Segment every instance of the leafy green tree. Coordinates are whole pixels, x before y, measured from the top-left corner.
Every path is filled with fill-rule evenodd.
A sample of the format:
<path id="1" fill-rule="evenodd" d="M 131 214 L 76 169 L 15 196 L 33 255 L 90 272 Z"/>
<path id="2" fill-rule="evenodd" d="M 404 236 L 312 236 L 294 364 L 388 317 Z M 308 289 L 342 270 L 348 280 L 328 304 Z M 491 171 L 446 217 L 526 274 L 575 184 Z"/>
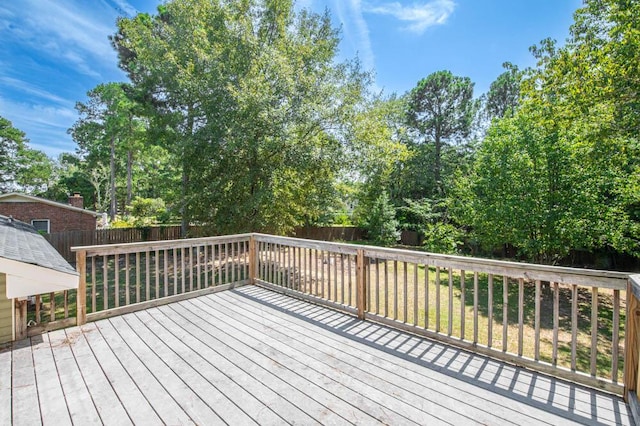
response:
<path id="1" fill-rule="evenodd" d="M 399 223 L 396 218 L 396 209 L 391 203 L 387 193 L 384 190 L 377 198 L 367 213 L 366 220 L 364 226 L 367 231 L 368 239 L 379 245 L 387 246 L 392 245 L 397 243 L 400 237 L 399 229 Z"/>
<path id="2" fill-rule="evenodd" d="M 579 162 L 573 157 L 570 143 L 558 134 L 538 124 L 536 118 L 525 114 L 521 111 L 514 118 L 504 118 L 495 122 L 490 129 L 479 150 L 473 173 L 469 180 L 461 179 L 456 199 L 469 201 L 459 205 L 457 210 L 461 223 L 470 223 L 479 242 L 488 250 L 507 244 L 516 248 L 522 257 L 539 262 L 552 263 L 567 255 L 571 248 L 581 248 L 589 243 L 591 236 L 585 224 L 589 222 L 590 201 L 584 182 L 580 181 L 581 172 Z"/>
<path id="3" fill-rule="evenodd" d="M 442 179 L 442 152 L 444 146 L 467 138 L 471 133 L 472 127 L 478 108 L 478 102 L 473 99 L 473 89 L 474 85 L 468 77 L 461 77 L 455 76 L 449 71 L 438 71 L 419 81 L 417 85 L 407 96 L 408 107 L 407 111 L 408 123 L 416 131 L 418 144 L 433 144 L 433 162 L 431 168 L 433 179 L 433 188 L 431 192 L 421 196 L 443 196 L 445 191 Z M 421 149 L 418 153 L 424 159 L 426 153 Z"/>
<path id="4" fill-rule="evenodd" d="M 129 207 L 129 213 L 134 219 L 133 221 L 135 226 L 149 226 L 165 220 L 168 218 L 168 213 L 164 201 L 161 199 L 146 198 L 136 197 Z"/>
<path id="5" fill-rule="evenodd" d="M 0 116 L 0 192 L 7 192 L 13 190 L 15 185 L 16 173 L 19 167 L 19 154 L 21 150 L 25 149 L 27 141 L 25 133 L 13 127 L 12 123 L 8 120 Z"/>
<path id="6" fill-rule="evenodd" d="M 327 14 L 321 16 L 305 11 L 295 12 L 292 1 L 280 0 L 231 2 L 196 0 L 175 0 L 165 3 L 154 16 L 141 14 L 131 19 L 121 19 L 113 42 L 119 53 L 121 67 L 125 70 L 151 110 L 150 125 L 155 128 L 180 169 L 183 227 L 191 220 L 212 225 L 219 233 L 245 230 L 265 230 L 283 232 L 320 216 L 334 193 L 335 177 L 341 169 L 343 127 L 346 118 L 361 97 L 367 80 L 356 63 L 335 64 L 339 38 Z"/>
<path id="7" fill-rule="evenodd" d="M 501 118 L 506 115 L 514 113 L 519 104 L 520 88 L 523 77 L 523 72 L 519 70 L 517 66 L 506 61 L 502 66 L 507 70 L 500 75 L 491 84 L 484 103 L 484 112 L 489 121 L 494 118 Z"/>
<path id="8" fill-rule="evenodd" d="M 371 207 L 378 197 L 381 191 L 394 192 L 398 186 L 393 176 L 393 171 L 409 158 L 409 151 L 405 142 L 406 136 L 406 127 L 404 123 L 404 101 L 393 96 L 388 99 L 374 99 L 369 102 L 349 120 L 347 127 L 347 137 L 349 141 L 349 154 L 347 161 L 352 167 L 351 176 L 355 182 L 357 206 L 355 214 L 356 222 L 360 220 L 358 216 L 364 218 Z"/>
<path id="9" fill-rule="evenodd" d="M 25 133 L 14 127 L 10 121 L 0 116 L 0 192 L 21 191 L 36 195 L 46 190 L 52 182 L 53 166 L 52 160 L 43 152 L 29 148 Z"/>
<path id="10" fill-rule="evenodd" d="M 109 202 L 109 214 L 112 220 L 117 212 L 118 199 L 122 199 L 122 205 L 127 205 L 132 199 L 134 158 L 141 149 L 146 129 L 144 121 L 140 117 L 140 106 L 127 94 L 128 85 L 120 83 L 100 84 L 88 92 L 88 102 L 75 104 L 80 116 L 69 132 L 78 144 L 78 152 L 86 164 L 87 175 L 95 187 L 97 199 L 102 200 L 101 189 L 102 170 L 107 166 L 109 171 L 109 189 L 107 198 Z M 117 187 L 126 186 L 124 197 L 118 197 Z M 118 184 L 122 180 L 126 181 L 124 185 Z"/>
<path id="11" fill-rule="evenodd" d="M 49 187 L 53 184 L 54 168 L 54 162 L 42 151 L 30 149 L 25 147 L 19 151 L 18 167 L 15 178 L 16 183 L 21 190 L 26 193 L 39 195 L 47 191 Z"/>

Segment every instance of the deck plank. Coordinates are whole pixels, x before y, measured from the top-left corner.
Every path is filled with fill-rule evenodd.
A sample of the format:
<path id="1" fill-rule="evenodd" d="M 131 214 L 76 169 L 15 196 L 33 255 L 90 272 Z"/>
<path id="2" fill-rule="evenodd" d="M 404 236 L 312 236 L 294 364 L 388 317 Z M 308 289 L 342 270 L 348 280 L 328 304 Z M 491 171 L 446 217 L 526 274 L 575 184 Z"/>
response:
<path id="1" fill-rule="evenodd" d="M 4 426 L 6 425 L 10 425 L 12 421 L 12 381 L 11 377 L 12 373 L 12 351 L 10 347 L 0 349 L 0 425 Z"/>
<path id="2" fill-rule="evenodd" d="M 217 342 L 209 346 L 206 339 L 198 338 L 188 329 L 193 327 L 189 322 L 183 324 L 188 324 L 187 328 L 182 328 L 174 321 L 175 317 L 170 318 L 158 310 L 150 310 L 148 313 L 161 328 L 180 338 L 201 357 L 209 362 L 209 365 L 227 376 L 265 405 L 276 412 L 281 418 L 295 424 L 310 424 L 315 421 L 297 406 L 286 399 L 278 391 L 286 395 L 287 391 L 282 391 L 282 386 L 273 386 L 275 390 L 268 386 L 274 382 L 277 376 L 270 376 L 268 370 L 263 370 L 261 375 L 255 372 L 257 365 L 246 362 L 237 354 L 228 358 L 218 351 L 220 346 Z M 304 399 L 304 394 L 295 396 L 296 403 L 306 406 L 310 402 Z"/>
<path id="3" fill-rule="evenodd" d="M 357 413 L 352 413 L 351 407 L 336 398 L 321 386 L 290 370 L 286 366 L 275 361 L 259 351 L 259 346 L 253 347 L 245 342 L 243 336 L 233 333 L 240 338 L 221 331 L 209 323 L 206 319 L 199 316 L 182 304 L 176 304 L 158 308 L 162 312 L 180 322 L 185 320 L 197 328 L 194 332 L 211 344 L 215 345 L 231 359 L 246 360 L 250 363 L 246 366 L 247 370 L 270 381 L 275 386 L 274 390 L 293 394 L 297 397 L 302 396 L 299 400 L 292 399 L 298 406 L 321 423 L 342 424 L 349 424 L 365 417 L 368 422 L 373 422 L 373 418 L 363 413 L 358 417 Z M 344 409 L 339 415 L 340 408 Z M 349 417 L 350 421 L 343 416 Z"/>
<path id="4" fill-rule="evenodd" d="M 31 345 L 29 339 L 25 339 L 20 341 L 14 342 L 12 358 L 12 425 L 32 425 L 41 423 L 41 419 L 40 406 L 38 398 L 35 373 L 34 369 Z"/>
<path id="5" fill-rule="evenodd" d="M 115 317 L 99 323 L 99 328 L 102 334 L 114 337 L 119 336 L 137 357 L 143 360 L 152 376 L 161 383 L 164 388 L 196 424 L 225 424 L 222 420 L 189 386 L 183 379 L 179 376 L 156 354 L 127 327 L 123 326 L 121 330 L 116 325 L 124 325 L 121 318 Z M 145 387 L 144 383 L 141 387 Z"/>
<path id="6" fill-rule="evenodd" d="M 131 381 L 125 371 L 114 365 L 101 366 L 87 340 L 87 334 L 96 333 L 96 329 L 81 329 L 74 337 L 72 333 L 67 334 L 67 339 L 74 339 L 75 344 L 71 347 L 81 372 L 84 377 L 99 413 L 105 424 L 113 423 L 122 424 L 139 424 L 144 421 L 161 421 L 153 411 L 144 397 Z"/>
<path id="7" fill-rule="evenodd" d="M 618 397 L 517 367 L 378 324 L 367 321 L 256 286 L 249 286 L 98 321 L 14 343 L 10 351 L 0 351 L 0 424 L 36 424 L 52 422 L 82 424 L 388 424 L 632 424 L 626 404 Z"/>
<path id="8" fill-rule="evenodd" d="M 146 421 L 153 424 L 163 422 L 167 424 L 194 424 L 191 419 L 171 397 L 162 386 L 148 371 L 140 359 L 116 336 L 102 334 L 98 324 L 102 323 L 106 327 L 105 321 L 98 323 L 92 323 L 82 326 L 86 340 L 96 356 L 96 358 L 120 397 L 130 415 L 136 424 L 142 424 Z"/>
<path id="9" fill-rule="evenodd" d="M 418 394 L 409 392 L 390 381 L 385 381 L 368 366 L 363 369 L 336 360 L 334 354 L 322 350 L 322 344 L 318 342 L 310 345 L 300 343 L 294 338 L 284 335 L 284 330 L 288 329 L 290 325 L 284 326 L 273 322 L 271 328 L 268 324 L 270 313 L 259 318 L 251 319 L 249 311 L 240 311 L 226 310 L 225 302 L 219 298 L 198 300 L 206 305 L 215 304 L 217 310 L 220 314 L 218 320 L 222 323 L 227 318 L 226 322 L 229 327 L 235 328 L 247 335 L 262 333 L 261 340 L 269 343 L 274 347 L 285 346 L 284 353 L 293 358 L 298 358 L 302 355 L 307 356 L 306 365 L 319 371 L 340 371 L 339 375 L 333 375 L 329 376 L 346 387 L 370 400 L 372 404 L 377 404 L 404 416 L 417 423 L 424 421 L 438 421 L 456 424 L 468 423 L 475 420 L 455 411 L 456 400 L 442 398 L 435 394 L 428 400 Z M 261 326 L 258 332 L 251 325 L 258 321 Z M 298 333 L 298 338 L 304 334 Z M 424 390 L 420 389 L 418 393 Z"/>
<path id="10" fill-rule="evenodd" d="M 428 414 L 400 400 L 385 397 L 384 393 L 373 385 L 362 382 L 339 369 L 329 369 L 326 365 L 316 359 L 310 354 L 295 350 L 286 343 L 279 342 L 266 334 L 262 326 L 258 330 L 248 327 L 216 309 L 212 310 L 201 300 L 193 300 L 191 304 L 196 309 L 201 310 L 198 314 L 202 316 L 209 315 L 206 321 L 216 325 L 218 329 L 224 333 L 240 332 L 245 342 L 254 347 L 261 347 L 273 361 L 285 365 L 293 371 L 322 387 L 352 407 L 372 415 L 382 422 L 395 424 L 404 423 L 410 423 L 421 424 L 427 419 L 435 424 L 444 423 L 442 419 Z"/>
<path id="11" fill-rule="evenodd" d="M 195 362 L 189 362 L 180 355 L 175 349 L 179 343 L 167 336 L 162 339 L 155 335 L 143 319 L 149 320 L 148 316 L 135 314 L 116 318 L 112 320 L 115 327 L 121 331 L 128 326 L 137 337 L 143 342 L 175 372 L 203 401 L 213 411 L 224 421 L 229 424 L 234 423 L 250 424 L 256 422 L 233 401 L 235 400 L 247 404 L 248 408 L 254 408 L 253 413 L 265 409 L 265 414 L 271 412 L 262 405 L 255 410 L 256 405 L 260 403 L 245 393 L 238 393 L 231 383 L 227 382 L 218 383 L 214 380 L 210 380 L 200 372 L 205 369 L 202 359 L 195 359 Z M 265 416 L 265 420 L 271 424 L 282 420 L 276 417 Z M 227 396 L 219 387 L 226 386 Z M 223 381 L 222 377 L 216 378 Z"/>
<path id="12" fill-rule="evenodd" d="M 270 392 L 255 380 L 248 381 L 249 376 L 222 357 L 216 354 L 209 348 L 191 337 L 190 331 L 176 326 L 157 310 L 151 310 L 137 314 L 141 321 L 160 339 L 165 342 L 189 365 L 197 365 L 199 373 L 203 375 L 210 383 L 216 383 L 225 390 L 228 397 L 235 401 L 242 401 L 242 408 L 259 424 L 284 422 L 297 416 L 296 423 L 309 423 L 313 420 L 307 416 L 298 416 L 304 413 L 291 404 L 286 411 L 279 414 L 273 405 L 285 403 L 284 399 L 273 399 L 277 395 Z M 253 394 L 257 391 L 258 395 Z"/>
<path id="13" fill-rule="evenodd" d="M 326 309 L 255 287 L 247 287 L 220 296 L 230 301 L 237 294 L 244 296 L 256 296 L 255 305 L 259 311 L 264 309 L 264 302 L 268 301 L 283 310 L 274 313 L 282 320 L 286 319 L 290 326 L 296 324 L 314 328 L 314 333 L 331 343 L 325 346 L 333 346 L 337 342 L 336 333 L 343 332 L 368 342 L 365 346 L 354 342 L 357 350 L 371 353 L 369 348 L 373 345 L 396 353 L 390 357 L 384 352 L 381 357 L 397 361 L 396 355 L 405 354 L 409 360 L 426 361 L 430 367 L 436 367 L 436 374 L 455 372 L 461 380 L 451 380 L 450 376 L 438 389 L 445 393 L 449 387 L 458 392 L 468 392 L 464 404 L 474 406 L 474 397 L 485 397 L 477 401 L 496 414 L 507 409 L 519 413 L 525 413 L 531 417 L 552 420 L 558 413 L 577 422 L 595 421 L 607 424 L 628 424 L 629 419 L 621 399 L 594 390 L 515 367 L 477 355 L 466 352 L 369 322 L 357 322 L 336 311 L 328 313 Z M 402 370 L 433 377 L 432 368 L 426 369 L 410 361 Z M 503 408 L 495 412 L 496 391 L 503 395 L 508 395 L 508 404 L 498 404 Z M 546 395 L 552 398 L 552 404 L 542 397 L 549 383 L 553 383 L 553 392 L 549 389 Z M 374 352 L 366 361 L 375 364 L 380 356 L 380 352 Z M 473 382 L 474 374 L 482 373 L 482 382 Z M 321 323 L 330 328 L 317 331 L 315 325 Z M 518 380 L 512 381 L 513 371 L 519 371 Z M 293 317 L 282 309 L 298 313 L 298 318 Z M 482 392 L 478 385 L 490 392 Z M 245 304 L 242 299 L 237 304 Z M 514 404 L 512 399 L 521 404 Z M 534 395 L 529 394 L 533 389 Z"/>
<path id="14" fill-rule="evenodd" d="M 287 327 L 280 327 L 283 317 L 271 312 L 268 317 L 261 313 L 260 308 L 250 301 L 240 300 L 232 295 L 225 295 L 215 299 L 216 305 L 234 310 L 236 315 L 250 321 L 260 318 L 263 326 L 267 321 L 271 323 L 269 330 L 271 335 L 280 334 L 303 352 L 307 347 L 324 352 L 328 356 L 330 368 L 339 368 L 366 379 L 372 383 L 380 383 L 380 387 L 389 393 L 389 397 L 412 401 L 416 406 L 425 410 L 432 408 L 439 414 L 443 410 L 452 417 L 446 421 L 463 422 L 475 421 L 489 423 L 500 417 L 516 424 L 532 424 L 538 422 L 538 418 L 526 416 L 495 403 L 488 399 L 482 399 L 472 392 L 465 395 L 465 404 L 477 408 L 473 418 L 465 417 L 464 407 L 457 402 L 461 392 L 469 392 L 474 389 L 457 389 L 452 387 L 449 379 L 445 381 L 409 370 L 410 365 L 402 360 L 381 358 L 379 353 L 363 353 L 363 349 L 351 347 L 344 339 L 338 339 L 324 333 L 318 327 L 308 324 L 302 326 L 290 319 Z M 425 401 L 424 396 L 425 392 L 430 392 L 429 402 L 434 403 L 434 407 L 424 407 Z M 451 416 L 457 411 L 460 417 Z"/>
<path id="15" fill-rule="evenodd" d="M 42 420 L 42 424 L 63 425 L 70 425 L 72 424 L 62 387 L 58 379 L 58 374 L 50 343 L 48 334 L 44 334 L 40 336 L 35 336 L 31 338 L 32 353 L 33 357 L 36 380 L 38 384 L 37 388 L 39 401 L 46 401 L 46 404 L 40 404 Z"/>
<path id="16" fill-rule="evenodd" d="M 49 338 L 53 355 L 66 401 L 73 424 L 97 424 L 103 422 L 97 410 L 79 369 L 70 347 L 74 342 L 68 339 L 64 329 L 60 329 L 49 333 Z M 47 403 L 45 400 L 40 403 Z"/>

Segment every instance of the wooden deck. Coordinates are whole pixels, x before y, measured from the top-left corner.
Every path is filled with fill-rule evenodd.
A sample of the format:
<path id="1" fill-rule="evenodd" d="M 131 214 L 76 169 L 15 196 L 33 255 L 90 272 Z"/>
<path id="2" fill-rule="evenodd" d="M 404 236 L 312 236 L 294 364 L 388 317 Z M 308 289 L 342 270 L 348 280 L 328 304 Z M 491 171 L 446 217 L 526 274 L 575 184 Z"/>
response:
<path id="1" fill-rule="evenodd" d="M 515 367 L 301 301 L 254 286 L 248 286 L 57 331 L 15 343 L 11 349 L 0 352 L 0 424 L 32 425 L 37 424 L 265 424 L 476 424 L 633 424 L 623 399 Z"/>

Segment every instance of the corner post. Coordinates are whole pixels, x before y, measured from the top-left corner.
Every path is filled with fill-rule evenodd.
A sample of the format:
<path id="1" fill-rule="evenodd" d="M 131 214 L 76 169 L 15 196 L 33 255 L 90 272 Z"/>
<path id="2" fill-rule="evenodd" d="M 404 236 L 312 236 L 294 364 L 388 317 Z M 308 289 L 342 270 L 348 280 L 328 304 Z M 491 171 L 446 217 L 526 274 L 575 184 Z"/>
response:
<path id="1" fill-rule="evenodd" d="M 359 319 L 363 320 L 365 319 L 366 305 L 366 289 L 365 258 L 363 249 L 357 249 L 356 266 L 357 297 L 356 300 L 358 316 Z"/>
<path id="2" fill-rule="evenodd" d="M 249 284 L 256 284 L 257 272 L 257 256 L 255 236 L 252 234 L 249 240 Z"/>
<path id="3" fill-rule="evenodd" d="M 624 379 L 624 400 L 629 403 L 630 392 L 637 393 L 640 385 L 640 376 L 639 372 L 640 364 L 640 301 L 638 300 L 640 295 L 640 276 L 630 277 L 627 286 L 627 306 L 625 332 L 625 354 L 624 371 L 623 375 Z"/>
<path id="4" fill-rule="evenodd" d="M 14 298 L 14 303 L 15 335 L 15 339 L 16 341 L 24 339 L 28 336 L 27 331 L 27 305 L 28 301 L 26 299 L 22 299 Z"/>
<path id="5" fill-rule="evenodd" d="M 79 275 L 79 282 L 76 299 L 77 307 L 76 317 L 77 325 L 81 325 L 86 324 L 87 319 L 86 304 L 86 251 L 83 250 L 76 252 L 76 268 Z"/>

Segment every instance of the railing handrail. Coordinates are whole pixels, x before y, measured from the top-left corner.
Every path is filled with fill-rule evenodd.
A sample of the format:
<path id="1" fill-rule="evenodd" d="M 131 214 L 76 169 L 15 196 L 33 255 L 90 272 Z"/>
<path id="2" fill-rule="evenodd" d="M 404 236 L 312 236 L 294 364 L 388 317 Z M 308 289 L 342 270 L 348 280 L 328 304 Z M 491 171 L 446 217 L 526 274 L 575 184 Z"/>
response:
<path id="1" fill-rule="evenodd" d="M 100 255 L 134 253 L 142 249 L 151 251 L 158 250 L 189 247 L 219 242 L 228 242 L 247 241 L 251 236 L 250 232 L 243 234 L 237 234 L 225 236 L 219 236 L 157 241 L 128 243 L 85 246 L 77 246 L 71 247 L 71 251 L 76 252 L 86 252 L 86 256 Z"/>
<path id="2" fill-rule="evenodd" d="M 595 286 L 617 290 L 625 290 L 629 273 L 614 271 L 577 268 L 490 259 L 433 253 L 411 250 L 344 243 L 328 242 L 254 233 L 256 241 L 271 243 L 286 243 L 294 246 L 329 250 L 345 254 L 356 254 L 359 249 L 364 250 L 364 257 L 375 257 L 425 264 L 432 266 L 449 266 L 466 270 L 470 272 L 487 272 L 499 275 L 506 274 L 513 278 L 522 278 L 530 280 L 537 280 L 580 285 Z"/>

